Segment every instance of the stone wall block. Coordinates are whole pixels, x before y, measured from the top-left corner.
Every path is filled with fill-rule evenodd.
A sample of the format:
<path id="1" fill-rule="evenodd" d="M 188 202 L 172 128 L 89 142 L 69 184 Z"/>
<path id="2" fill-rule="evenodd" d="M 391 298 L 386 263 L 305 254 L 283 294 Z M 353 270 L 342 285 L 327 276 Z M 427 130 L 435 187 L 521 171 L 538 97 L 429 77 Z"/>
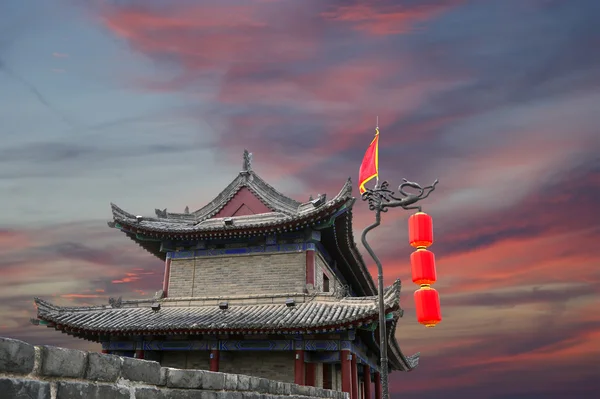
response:
<path id="1" fill-rule="evenodd" d="M 191 370 L 169 369 L 167 376 L 167 387 L 172 388 L 197 389 L 202 388 L 203 372 L 198 370 Z"/>
<path id="2" fill-rule="evenodd" d="M 129 389 L 112 385 L 101 385 L 93 383 L 81 382 L 66 382 L 58 382 L 57 387 L 56 399 L 104 399 L 108 398 L 113 399 L 130 399 L 131 395 Z"/>
<path id="3" fill-rule="evenodd" d="M 293 384 L 291 387 L 291 392 L 293 395 L 306 396 L 310 396 L 311 393 L 310 388 L 313 388 L 311 387 Z"/>
<path id="4" fill-rule="evenodd" d="M 242 398 L 245 399 L 262 399 L 262 395 L 255 392 L 243 392 L 242 395 L 243 395 Z"/>
<path id="5" fill-rule="evenodd" d="M 78 378 L 82 378 L 86 372 L 88 353 L 82 351 L 51 346 L 40 346 L 41 366 L 39 373 L 43 376 Z"/>
<path id="6" fill-rule="evenodd" d="M 88 355 L 88 367 L 85 375 L 86 379 L 98 381 L 113 382 L 117 381 L 120 376 L 123 361 L 121 357 L 117 356 L 90 352 Z"/>
<path id="7" fill-rule="evenodd" d="M 226 392 L 216 392 L 216 399 L 243 399 L 243 394 L 242 392 L 228 391 Z"/>
<path id="8" fill-rule="evenodd" d="M 165 389 L 165 399 L 202 399 L 202 391 L 194 390 L 180 389 Z"/>
<path id="9" fill-rule="evenodd" d="M 121 372 L 122 377 L 128 380 L 142 382 L 153 385 L 159 385 L 161 377 L 161 365 L 157 362 L 125 357 L 123 359 L 122 374 Z"/>
<path id="10" fill-rule="evenodd" d="M 162 390 L 154 387 L 150 388 L 146 387 L 136 387 L 134 394 L 136 399 L 170 399 L 169 392 L 171 391 L 166 390 Z"/>
<path id="11" fill-rule="evenodd" d="M 26 379 L 4 378 L 0 378 L 0 397 L 5 398 L 16 398 L 39 399 L 45 399 L 50 398 L 50 383 Z"/>
<path id="12" fill-rule="evenodd" d="M 208 372 L 204 371 L 202 379 L 202 387 L 207 390 L 223 390 L 225 386 L 225 374 L 217 372 Z"/>
<path id="13" fill-rule="evenodd" d="M 158 385 L 161 386 L 166 386 L 167 382 L 168 375 L 169 371 L 169 368 L 165 367 L 161 367 L 160 372 L 160 380 Z"/>
<path id="14" fill-rule="evenodd" d="M 224 389 L 230 391 L 234 391 L 238 389 L 238 375 L 236 374 L 225 374 L 225 382 Z"/>
<path id="15" fill-rule="evenodd" d="M 20 374 L 28 374 L 32 371 L 34 366 L 35 352 L 34 346 L 22 341 L 0 337 L 0 372 Z"/>
<path id="16" fill-rule="evenodd" d="M 254 377 L 252 377 L 245 375 L 238 375 L 237 378 L 237 390 L 240 391 L 248 391 L 250 388 L 250 380 Z"/>

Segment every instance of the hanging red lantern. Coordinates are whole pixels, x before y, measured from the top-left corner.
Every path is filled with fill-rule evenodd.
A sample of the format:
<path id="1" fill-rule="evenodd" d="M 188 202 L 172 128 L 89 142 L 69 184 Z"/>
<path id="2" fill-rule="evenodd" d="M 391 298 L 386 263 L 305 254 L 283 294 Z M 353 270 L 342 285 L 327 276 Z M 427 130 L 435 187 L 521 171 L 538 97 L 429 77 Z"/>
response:
<path id="1" fill-rule="evenodd" d="M 433 242 L 433 225 L 431 216 L 423 212 L 419 212 L 410 216 L 408 221 L 409 233 L 409 241 L 410 245 L 416 248 L 425 248 L 430 246 Z"/>
<path id="2" fill-rule="evenodd" d="M 438 292 L 434 289 L 426 285 L 414 292 L 415 305 L 418 322 L 428 327 L 433 327 L 442 320 L 440 302 Z"/>
<path id="3" fill-rule="evenodd" d="M 437 279 L 434 254 L 430 251 L 421 248 L 414 252 L 410 255 L 412 274 L 412 281 L 418 285 L 430 285 L 435 283 Z"/>

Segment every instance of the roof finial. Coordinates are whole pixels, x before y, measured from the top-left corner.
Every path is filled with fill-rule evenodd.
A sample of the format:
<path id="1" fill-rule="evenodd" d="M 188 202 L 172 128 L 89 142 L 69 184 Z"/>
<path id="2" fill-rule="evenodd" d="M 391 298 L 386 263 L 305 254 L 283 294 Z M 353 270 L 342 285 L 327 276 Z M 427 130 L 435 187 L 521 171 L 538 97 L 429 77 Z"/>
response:
<path id="1" fill-rule="evenodd" d="M 243 169 L 241 169 L 245 172 L 251 171 L 252 169 L 251 165 L 252 159 L 252 153 L 250 153 L 246 150 L 244 150 L 243 159 Z"/>

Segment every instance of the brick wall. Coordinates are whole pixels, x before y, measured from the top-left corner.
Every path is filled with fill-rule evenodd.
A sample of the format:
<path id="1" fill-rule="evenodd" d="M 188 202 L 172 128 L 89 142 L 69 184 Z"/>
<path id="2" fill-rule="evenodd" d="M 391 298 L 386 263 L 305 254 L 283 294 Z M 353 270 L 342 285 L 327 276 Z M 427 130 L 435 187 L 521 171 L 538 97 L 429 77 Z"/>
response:
<path id="1" fill-rule="evenodd" d="M 283 382 L 294 383 L 294 371 L 295 361 L 294 352 L 290 351 L 280 352 L 264 352 L 259 354 L 248 352 L 230 351 L 232 352 L 220 352 L 220 359 L 219 370 L 226 373 L 236 373 L 254 376 Z"/>
<path id="2" fill-rule="evenodd" d="M 322 292 L 323 290 L 324 273 L 329 279 L 329 292 L 333 293 L 336 287 L 340 286 L 341 284 L 338 279 L 333 272 L 329 267 L 324 259 L 321 254 L 317 250 L 315 258 L 315 287 L 317 291 Z"/>
<path id="3" fill-rule="evenodd" d="M 165 351 L 161 353 L 161 356 L 160 362 L 162 366 L 174 368 L 185 369 L 210 370 L 210 353 L 207 351 Z"/>
<path id="4" fill-rule="evenodd" d="M 347 393 L 302 386 L 249 376 L 196 370 L 181 370 L 173 368 L 162 367 L 157 362 L 48 346 L 33 346 L 21 341 L 0 337 L 0 397 L 8 399 L 17 398 L 62 399 L 78 398 L 93 399 L 164 399 L 207 398 L 221 399 L 230 398 L 260 399 L 264 398 L 313 399 L 320 398 L 349 399 Z"/>
<path id="5" fill-rule="evenodd" d="M 173 259 L 171 263 L 171 269 L 168 292 L 170 297 L 217 296 L 248 294 L 261 294 L 303 292 L 305 288 L 305 278 L 306 256 L 305 252 L 292 253 L 262 254 L 215 257 L 200 257 L 193 259 Z"/>

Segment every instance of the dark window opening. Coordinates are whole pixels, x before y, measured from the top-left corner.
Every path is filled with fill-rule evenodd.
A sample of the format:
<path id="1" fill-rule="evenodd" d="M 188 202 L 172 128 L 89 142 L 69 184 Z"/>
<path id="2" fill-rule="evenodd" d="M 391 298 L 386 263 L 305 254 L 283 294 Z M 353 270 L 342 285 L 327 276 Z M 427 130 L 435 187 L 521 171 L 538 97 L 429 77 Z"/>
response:
<path id="1" fill-rule="evenodd" d="M 323 275 L 323 292 L 329 292 L 330 288 L 329 283 L 329 278 L 325 275 Z"/>

